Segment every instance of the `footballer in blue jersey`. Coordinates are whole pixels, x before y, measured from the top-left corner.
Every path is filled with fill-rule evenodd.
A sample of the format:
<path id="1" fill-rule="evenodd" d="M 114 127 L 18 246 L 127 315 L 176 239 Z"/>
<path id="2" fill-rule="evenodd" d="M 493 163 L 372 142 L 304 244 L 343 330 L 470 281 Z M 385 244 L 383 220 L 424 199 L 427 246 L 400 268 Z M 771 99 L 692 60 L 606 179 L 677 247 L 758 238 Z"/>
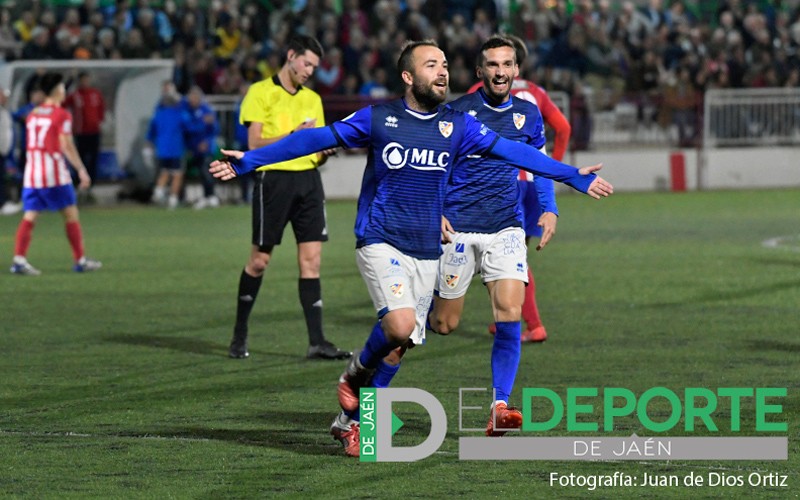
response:
<path id="1" fill-rule="evenodd" d="M 445 336 L 457 329 L 464 307 L 465 296 L 475 273 L 479 273 L 490 297 L 496 328 L 491 357 L 493 396 L 493 406 L 486 432 L 490 436 L 501 436 L 509 429 L 518 429 L 522 423 L 522 414 L 508 404 L 521 354 L 521 311 L 528 277 L 527 252 L 522 208 L 518 201 L 518 169 L 507 162 L 496 158 L 466 155 L 457 161 L 447 185 L 443 215 L 442 237 L 445 242 L 439 264 L 439 274 L 433 308 L 429 316 L 429 324 L 432 330 Z M 482 46 L 478 55 L 477 74 L 483 83 L 482 89 L 453 101 L 449 106 L 474 116 L 504 138 L 529 144 L 544 153 L 545 139 L 542 117 L 536 105 L 510 95 L 511 86 L 518 71 L 514 47 L 508 38 L 493 35 Z M 557 213 L 552 181 L 536 175 L 537 187 L 550 212 Z"/>
<path id="2" fill-rule="evenodd" d="M 222 150 L 226 158 L 211 163 L 210 170 L 215 177 L 228 180 L 261 166 L 335 147 L 368 147 L 368 155 L 356 219 L 357 262 L 379 317 L 361 352 L 353 357 L 340 378 L 338 396 L 344 413 L 337 417 L 330 432 L 344 444 L 346 454 L 357 457 L 359 430 L 357 416 L 359 388 L 366 386 L 382 387 L 398 369 L 400 357 L 410 343 L 421 343 L 424 337 L 425 323 L 436 279 L 444 188 L 453 165 L 461 156 L 484 155 L 502 158 L 519 167 L 567 184 L 597 199 L 613 192 L 612 185 L 593 174 L 601 165 L 578 169 L 555 161 L 530 146 L 502 138 L 468 114 L 441 105 L 446 98 L 449 80 L 446 58 L 434 41 L 408 43 L 399 56 L 398 67 L 406 88 L 402 99 L 364 109 L 328 127 L 300 130 L 270 145 L 247 152 Z"/>

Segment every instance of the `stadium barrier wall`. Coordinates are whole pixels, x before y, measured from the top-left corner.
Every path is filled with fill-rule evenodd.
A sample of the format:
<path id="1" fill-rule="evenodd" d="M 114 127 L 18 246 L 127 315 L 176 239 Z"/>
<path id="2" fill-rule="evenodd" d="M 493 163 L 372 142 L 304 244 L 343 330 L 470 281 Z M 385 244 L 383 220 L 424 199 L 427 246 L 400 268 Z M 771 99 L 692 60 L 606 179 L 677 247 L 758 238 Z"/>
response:
<path id="1" fill-rule="evenodd" d="M 670 191 L 673 185 L 671 156 L 676 153 L 684 154 L 685 186 L 687 191 L 697 190 L 699 154 L 697 149 L 646 148 L 641 149 L 577 152 L 569 156 L 569 162 L 577 166 L 586 166 L 601 162 L 605 165 L 601 175 L 613 183 L 617 192 L 632 191 Z M 707 154 L 704 189 L 800 188 L 800 166 L 792 159 L 799 149 L 790 147 L 744 147 L 709 150 Z M 322 167 L 322 175 L 327 197 L 331 199 L 352 199 L 358 196 L 366 158 L 364 155 L 340 155 L 332 158 Z M 558 192 L 566 192 L 572 189 L 561 186 Z"/>

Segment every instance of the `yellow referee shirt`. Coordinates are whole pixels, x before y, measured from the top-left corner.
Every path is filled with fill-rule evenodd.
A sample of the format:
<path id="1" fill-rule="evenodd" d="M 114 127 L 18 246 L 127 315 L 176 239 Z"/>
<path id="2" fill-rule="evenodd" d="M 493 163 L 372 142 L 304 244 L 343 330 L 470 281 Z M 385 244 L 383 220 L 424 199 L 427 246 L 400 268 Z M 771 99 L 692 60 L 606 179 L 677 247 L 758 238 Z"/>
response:
<path id="1" fill-rule="evenodd" d="M 312 90 L 301 86 L 297 92 L 293 95 L 283 88 L 276 74 L 274 77 L 251 85 L 241 105 L 240 118 L 240 123 L 244 124 L 254 122 L 262 123 L 262 138 L 269 138 L 288 134 L 304 121 L 316 118 L 316 127 L 325 126 L 322 104 L 320 96 Z M 318 155 L 314 153 L 296 159 L 257 168 L 258 171 L 272 170 L 293 171 L 301 171 L 316 168 L 318 164 Z"/>

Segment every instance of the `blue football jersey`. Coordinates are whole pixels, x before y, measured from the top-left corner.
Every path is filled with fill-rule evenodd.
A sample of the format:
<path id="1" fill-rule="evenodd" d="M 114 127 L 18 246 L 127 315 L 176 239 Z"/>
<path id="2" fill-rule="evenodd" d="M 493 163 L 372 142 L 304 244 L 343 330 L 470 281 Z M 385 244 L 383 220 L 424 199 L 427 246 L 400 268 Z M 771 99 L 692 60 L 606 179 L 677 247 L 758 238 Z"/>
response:
<path id="1" fill-rule="evenodd" d="M 457 157 L 447 185 L 443 212 L 455 230 L 460 232 L 495 233 L 509 227 L 522 227 L 523 213 L 519 203 L 517 178 L 520 170 L 499 159 L 477 155 Z M 473 116 L 502 137 L 541 149 L 546 143 L 542 118 L 537 106 L 532 103 L 512 96 L 509 101 L 498 106 L 493 106 L 488 103 L 484 94 L 481 90 L 452 101 L 448 106 Z"/>
<path id="2" fill-rule="evenodd" d="M 367 107 L 330 126 L 342 146 L 349 148 L 368 148 L 367 164 L 364 172 L 355 225 L 355 233 L 358 247 L 376 243 L 388 243 L 406 254 L 419 259 L 438 259 L 440 252 L 440 229 L 445 187 L 454 163 L 464 156 L 488 154 L 498 139 L 497 135 L 470 115 L 442 105 L 434 112 L 425 114 L 409 109 L 402 98 L 388 103 Z"/>

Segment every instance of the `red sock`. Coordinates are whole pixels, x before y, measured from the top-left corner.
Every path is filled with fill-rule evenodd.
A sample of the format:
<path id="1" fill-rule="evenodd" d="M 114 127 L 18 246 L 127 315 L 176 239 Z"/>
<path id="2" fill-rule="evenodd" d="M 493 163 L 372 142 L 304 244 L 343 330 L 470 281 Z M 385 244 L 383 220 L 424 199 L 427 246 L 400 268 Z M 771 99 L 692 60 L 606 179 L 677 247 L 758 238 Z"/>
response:
<path id="1" fill-rule="evenodd" d="M 537 305 L 535 299 L 535 282 L 532 272 L 529 267 L 528 272 L 528 279 L 529 281 L 525 291 L 525 297 L 522 309 L 522 316 L 527 324 L 527 330 L 531 330 L 542 326 Z"/>
<path id="2" fill-rule="evenodd" d="M 34 223 L 25 219 L 22 219 L 17 230 L 15 242 L 15 256 L 20 256 L 25 257 L 31 242 Z"/>
<path id="3" fill-rule="evenodd" d="M 80 258 L 84 256 L 84 251 L 81 227 L 78 221 L 68 222 L 65 226 L 68 239 L 72 248 L 74 259 L 76 263 Z"/>

